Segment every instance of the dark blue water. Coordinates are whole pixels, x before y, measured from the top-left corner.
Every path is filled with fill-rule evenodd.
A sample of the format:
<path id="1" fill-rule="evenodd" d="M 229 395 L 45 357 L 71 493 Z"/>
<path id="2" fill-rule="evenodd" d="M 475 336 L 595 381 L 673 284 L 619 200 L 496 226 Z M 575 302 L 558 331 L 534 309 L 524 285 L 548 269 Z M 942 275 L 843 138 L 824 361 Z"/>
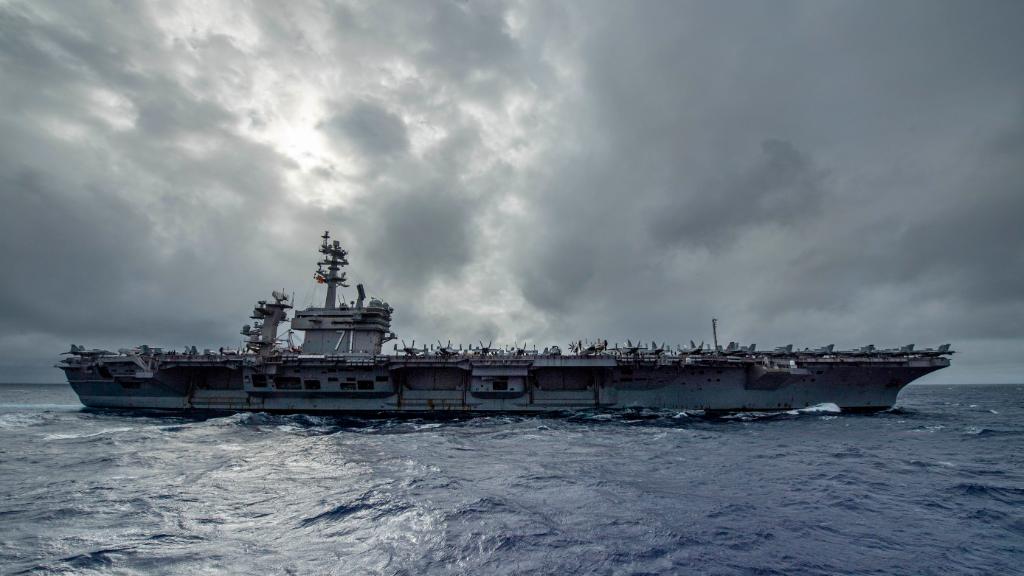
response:
<path id="1" fill-rule="evenodd" d="M 1024 386 L 918 386 L 904 390 L 897 410 L 872 416 L 817 412 L 710 419 L 673 413 L 578 414 L 555 417 L 477 417 L 446 421 L 337 418 L 248 414 L 203 419 L 83 412 L 67 386 L 0 385 L 0 573 L 229 574 L 671 574 L 1010 574 L 1024 571 Z"/>

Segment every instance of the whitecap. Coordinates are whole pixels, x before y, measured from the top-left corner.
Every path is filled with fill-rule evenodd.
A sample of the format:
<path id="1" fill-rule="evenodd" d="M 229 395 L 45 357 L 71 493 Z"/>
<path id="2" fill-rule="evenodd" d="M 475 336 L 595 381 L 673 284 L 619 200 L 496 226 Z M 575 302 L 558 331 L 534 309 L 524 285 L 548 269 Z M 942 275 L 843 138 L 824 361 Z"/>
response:
<path id="1" fill-rule="evenodd" d="M 128 431 L 132 430 L 131 426 L 118 428 L 104 429 L 97 432 L 84 434 L 49 434 L 44 436 L 44 440 L 55 440 L 74 439 L 94 437 L 102 435 Z"/>
<path id="2" fill-rule="evenodd" d="M 0 428 L 4 428 L 8 429 L 28 427 L 40 423 L 41 418 L 41 414 L 13 413 L 0 414 Z"/>
<path id="3" fill-rule="evenodd" d="M 794 414 L 817 413 L 830 413 L 834 414 L 841 413 L 841 409 L 836 403 L 822 403 L 816 405 L 800 409 L 790 411 L 787 413 Z"/>

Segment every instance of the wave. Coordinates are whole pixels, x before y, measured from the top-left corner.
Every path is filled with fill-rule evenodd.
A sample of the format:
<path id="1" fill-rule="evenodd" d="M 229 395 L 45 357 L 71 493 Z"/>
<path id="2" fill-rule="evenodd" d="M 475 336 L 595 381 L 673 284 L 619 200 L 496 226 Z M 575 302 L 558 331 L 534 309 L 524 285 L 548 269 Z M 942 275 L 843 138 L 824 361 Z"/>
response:
<path id="1" fill-rule="evenodd" d="M 131 551 L 131 547 L 122 547 L 118 548 L 103 549 L 63 558 L 60 560 L 71 568 L 76 570 L 91 569 L 109 569 L 113 567 L 116 557 Z"/>
<path id="2" fill-rule="evenodd" d="M 823 403 L 800 409 L 787 411 L 787 414 L 817 414 L 822 413 L 837 414 L 842 412 L 840 407 L 834 403 Z"/>
<path id="3" fill-rule="evenodd" d="M 122 427 L 116 428 L 105 429 L 91 433 L 80 433 L 76 434 L 72 433 L 58 434 L 49 434 L 44 436 L 44 440 L 56 440 L 77 439 L 94 437 L 107 434 L 111 434 L 133 430 L 133 427 Z"/>
<path id="4" fill-rule="evenodd" d="M 574 423 L 585 423 L 592 424 L 611 423 L 637 425 L 678 425 L 679 420 L 691 418 L 701 418 L 705 416 L 705 412 L 700 410 L 691 411 L 687 410 L 655 409 L 627 409 L 607 411 L 587 410 L 571 411 L 555 415 L 536 416 L 540 418 L 549 418 Z"/>
<path id="5" fill-rule="evenodd" d="M 1017 436 L 1022 434 L 1023 432 L 1019 430 L 1002 430 L 989 428 L 981 426 L 969 426 L 962 432 L 967 435 L 982 437 L 1003 436 Z"/>
<path id="6" fill-rule="evenodd" d="M 350 502 L 339 504 L 321 513 L 302 519 L 299 523 L 299 527 L 309 527 L 317 524 L 338 522 L 350 516 L 363 512 L 370 512 L 373 520 L 377 520 L 385 516 L 407 510 L 411 506 L 397 501 L 385 494 L 372 490 L 363 493 Z"/>
<path id="7" fill-rule="evenodd" d="M 970 482 L 955 484 L 950 491 L 957 495 L 986 497 L 1006 504 L 1017 505 L 1024 505 L 1024 487 L 1008 486 L 1000 486 L 989 484 Z"/>
<path id="8" fill-rule="evenodd" d="M 42 414 L 34 413 L 5 413 L 0 415 L 0 429 L 8 429 L 23 428 L 31 426 L 40 425 L 44 423 Z"/>

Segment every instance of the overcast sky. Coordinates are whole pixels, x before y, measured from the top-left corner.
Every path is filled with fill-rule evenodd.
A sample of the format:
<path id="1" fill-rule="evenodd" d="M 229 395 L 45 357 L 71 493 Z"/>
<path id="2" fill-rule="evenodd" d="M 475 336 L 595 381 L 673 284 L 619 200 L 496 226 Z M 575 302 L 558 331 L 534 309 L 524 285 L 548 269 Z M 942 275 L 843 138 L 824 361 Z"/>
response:
<path id="1" fill-rule="evenodd" d="M 396 307 L 393 329 L 405 340 L 566 345 L 570 338 L 710 340 L 710 318 L 720 318 L 722 339 L 776 346 L 955 345 L 954 367 L 927 377 L 934 382 L 1024 382 L 1024 3 L 1019 1 L 597 2 L 55 2 L 0 2 L 0 381 L 59 381 L 53 364 L 71 343 L 114 349 L 142 343 L 178 348 L 236 346 L 253 303 L 278 288 L 294 292 L 301 307 L 321 298 L 312 279 L 320 233 L 329 228 L 350 252 L 349 276 Z"/>

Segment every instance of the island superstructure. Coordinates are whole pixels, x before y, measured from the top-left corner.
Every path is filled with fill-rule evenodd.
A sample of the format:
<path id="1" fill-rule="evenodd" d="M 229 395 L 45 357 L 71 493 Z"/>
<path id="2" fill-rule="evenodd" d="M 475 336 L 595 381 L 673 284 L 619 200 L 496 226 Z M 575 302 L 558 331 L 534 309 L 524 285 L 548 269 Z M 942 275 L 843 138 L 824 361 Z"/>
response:
<path id="1" fill-rule="evenodd" d="M 146 345 L 114 352 L 74 346 L 58 364 L 85 407 L 98 408 L 326 413 L 343 412 L 543 412 L 573 410 L 643 408 L 715 412 L 792 410 L 831 402 L 845 411 L 876 411 L 893 407 L 900 390 L 914 380 L 949 365 L 950 345 L 916 351 L 913 345 L 884 351 L 869 345 L 856 350 L 836 351 L 833 346 L 800 350 L 787 346 L 764 352 L 732 342 L 726 346 L 710 345 L 675 346 L 633 343 L 609 346 L 607 340 L 575 341 L 564 351 L 558 346 L 536 349 L 451 346 L 438 341 L 437 346 L 393 345 L 391 354 L 383 353 L 385 343 L 397 340 L 390 327 L 394 309 L 380 298 L 367 298 L 362 284 L 357 285 L 357 299 L 347 303 L 338 299 L 338 287 L 346 287 L 347 251 L 325 231 L 322 237 L 314 280 L 327 288 L 324 306 L 296 310 L 286 339 L 278 335 L 293 306 L 287 294 L 274 290 L 271 300 L 259 300 L 242 332 L 244 349 L 166 351 Z M 291 341 L 292 331 L 304 333 L 300 346 Z"/>

